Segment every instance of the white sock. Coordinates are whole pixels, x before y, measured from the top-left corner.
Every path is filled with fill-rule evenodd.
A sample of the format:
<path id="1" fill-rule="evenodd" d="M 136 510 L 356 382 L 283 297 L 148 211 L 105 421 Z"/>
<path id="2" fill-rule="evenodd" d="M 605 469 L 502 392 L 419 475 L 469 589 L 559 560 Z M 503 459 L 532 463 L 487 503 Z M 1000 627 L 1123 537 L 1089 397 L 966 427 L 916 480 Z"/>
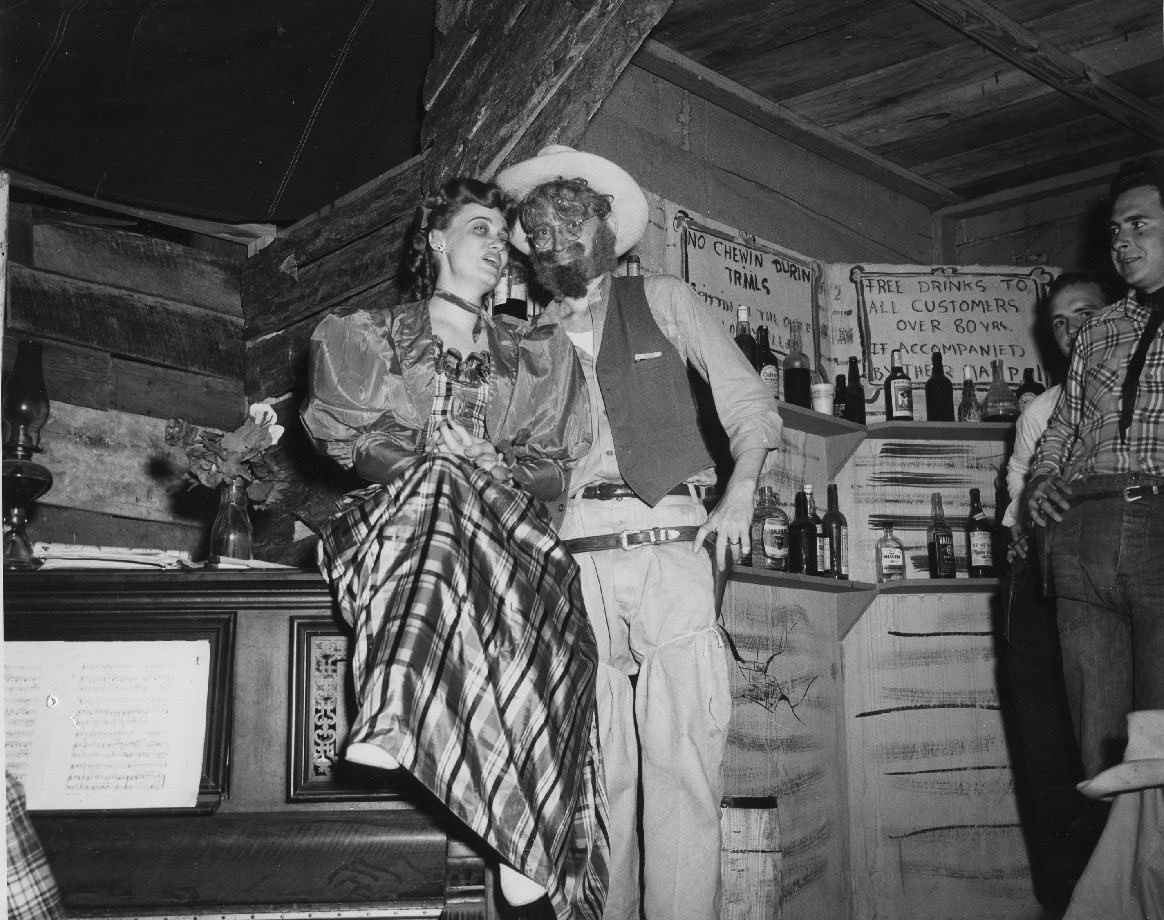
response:
<path id="1" fill-rule="evenodd" d="M 499 867 L 499 885 L 506 900 L 511 906 L 518 907 L 532 903 L 547 894 L 546 889 L 529 878 L 521 874 L 511 866 L 501 863 Z"/>
<path id="2" fill-rule="evenodd" d="M 357 742 L 349 745 L 345 752 L 345 758 L 355 763 L 387 770 L 394 770 L 400 768 L 400 763 L 394 758 L 377 745 L 366 742 Z"/>

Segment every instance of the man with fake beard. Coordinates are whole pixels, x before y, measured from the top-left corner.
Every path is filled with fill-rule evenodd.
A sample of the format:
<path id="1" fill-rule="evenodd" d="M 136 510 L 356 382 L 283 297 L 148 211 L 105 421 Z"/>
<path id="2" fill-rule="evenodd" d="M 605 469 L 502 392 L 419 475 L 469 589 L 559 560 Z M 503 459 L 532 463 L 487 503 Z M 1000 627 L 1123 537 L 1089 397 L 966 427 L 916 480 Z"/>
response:
<path id="1" fill-rule="evenodd" d="M 559 145 L 501 172 L 495 181 L 521 202 L 511 241 L 531 258 L 538 280 L 555 297 L 544 315 L 559 322 L 573 341 L 586 376 L 591 406 L 593 447 L 570 476 L 561 536 L 578 560 L 584 597 L 599 646 L 599 722 L 610 809 L 611 872 L 606 920 L 638 920 L 641 906 L 647 920 L 708 920 L 719 915 L 721 769 L 730 709 L 727 648 L 716 624 L 713 568 L 703 541 L 714 533 L 716 564 L 723 569 L 728 546 L 747 554 L 756 480 L 769 450 L 779 446 L 782 425 L 772 397 L 712 311 L 700 304 L 681 280 L 673 276 L 613 277 L 618 258 L 639 242 L 647 222 L 647 200 L 633 178 L 613 162 Z M 688 364 L 709 382 L 720 420 L 730 440 L 734 469 L 714 510 L 708 516 L 701 501 L 703 488 L 715 482 L 713 463 L 701 435 L 687 373 Z M 641 796 L 642 840 L 636 831 Z"/>

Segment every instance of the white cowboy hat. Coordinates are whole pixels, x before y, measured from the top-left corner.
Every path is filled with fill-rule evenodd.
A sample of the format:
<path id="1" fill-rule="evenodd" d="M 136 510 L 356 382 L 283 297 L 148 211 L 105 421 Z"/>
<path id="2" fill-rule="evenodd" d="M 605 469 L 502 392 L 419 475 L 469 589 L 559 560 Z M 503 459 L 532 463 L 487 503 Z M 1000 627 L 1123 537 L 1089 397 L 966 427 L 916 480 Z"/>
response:
<path id="1" fill-rule="evenodd" d="M 644 192 L 631 175 L 615 163 L 600 156 L 561 145 L 551 145 L 541 149 L 535 157 L 510 166 L 498 173 L 494 181 L 512 197 L 520 201 L 541 183 L 563 179 L 583 178 L 597 193 L 612 196 L 612 221 L 616 234 L 615 248 L 617 255 L 622 256 L 640 240 L 647 226 L 648 208 Z M 511 243 L 524 254 L 530 253 L 525 229 L 518 220 L 511 237 Z"/>
<path id="2" fill-rule="evenodd" d="M 1103 798 L 1126 792 L 1159 786 L 1164 787 L 1164 710 L 1142 710 L 1128 714 L 1128 742 L 1123 762 L 1102 772 L 1092 779 L 1079 784 L 1076 788 L 1089 798 Z"/>

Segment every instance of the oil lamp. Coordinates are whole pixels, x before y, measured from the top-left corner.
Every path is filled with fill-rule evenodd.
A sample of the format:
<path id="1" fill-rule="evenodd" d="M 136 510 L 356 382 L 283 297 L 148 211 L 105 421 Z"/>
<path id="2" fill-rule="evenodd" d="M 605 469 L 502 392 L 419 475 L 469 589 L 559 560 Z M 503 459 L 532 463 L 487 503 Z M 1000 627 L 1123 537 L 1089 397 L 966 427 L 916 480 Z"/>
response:
<path id="1" fill-rule="evenodd" d="M 34 555 L 26 531 L 28 507 L 51 488 L 54 479 L 47 468 L 31 459 L 34 453 L 40 452 L 40 432 L 49 416 L 49 402 L 43 378 L 41 344 L 28 338 L 18 341 L 16 358 L 5 386 L 2 412 L 3 424 L 3 451 L 2 472 L 4 525 L 4 566 L 6 570 L 35 570 L 43 563 Z"/>

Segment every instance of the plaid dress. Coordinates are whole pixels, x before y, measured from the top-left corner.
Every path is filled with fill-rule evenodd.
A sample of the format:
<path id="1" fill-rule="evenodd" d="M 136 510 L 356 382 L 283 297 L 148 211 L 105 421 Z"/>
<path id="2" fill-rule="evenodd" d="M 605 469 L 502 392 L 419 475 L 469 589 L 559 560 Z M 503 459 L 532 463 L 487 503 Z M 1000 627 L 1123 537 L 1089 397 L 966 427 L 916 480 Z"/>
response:
<path id="1" fill-rule="evenodd" d="M 599 920 L 605 899 L 607 871 L 606 802 L 595 715 L 596 644 L 583 607 L 576 564 L 560 544 L 540 504 L 459 458 L 430 456 L 411 465 L 401 478 L 354 494 L 355 502 L 330 519 L 321 532 L 320 566 L 333 585 L 342 615 L 356 631 L 352 665 L 358 708 L 348 742 L 372 742 L 394 757 L 509 863 L 546 888 L 558 920 Z M 477 382 L 438 373 L 427 438 L 437 422 L 453 415 L 471 430 L 481 426 L 488 369 Z"/>

